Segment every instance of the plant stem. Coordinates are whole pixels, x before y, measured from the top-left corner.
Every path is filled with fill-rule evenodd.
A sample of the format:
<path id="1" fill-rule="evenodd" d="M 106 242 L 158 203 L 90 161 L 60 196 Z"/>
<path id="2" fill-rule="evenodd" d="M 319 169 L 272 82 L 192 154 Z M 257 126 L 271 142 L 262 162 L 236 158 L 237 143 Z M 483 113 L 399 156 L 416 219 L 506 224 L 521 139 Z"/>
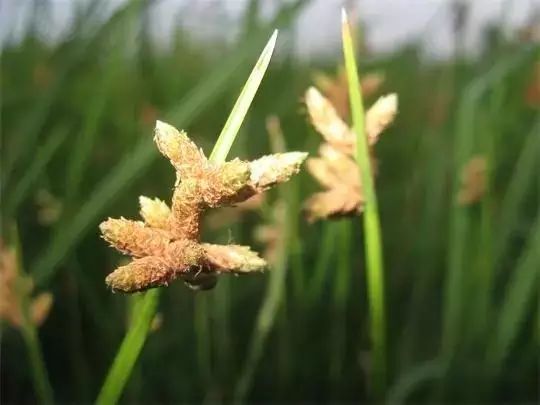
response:
<path id="1" fill-rule="evenodd" d="M 44 362 L 42 352 L 40 347 L 38 335 L 36 327 L 32 322 L 30 318 L 29 304 L 27 297 L 22 297 L 24 293 L 21 294 L 21 303 L 22 317 L 21 332 L 27 348 L 28 357 L 31 367 L 33 381 L 35 390 L 40 403 L 45 404 L 53 404 L 54 402 L 52 389 L 48 378 L 48 374 Z"/>
<path id="2" fill-rule="evenodd" d="M 381 399 L 384 393 L 386 384 L 386 358 L 385 307 L 383 262 L 380 224 L 376 194 L 374 188 L 371 166 L 364 124 L 364 110 L 357 67 L 355 59 L 352 38 L 346 12 L 342 10 L 342 38 L 354 132 L 357 134 L 355 156 L 359 166 L 365 203 L 363 218 L 366 256 L 368 295 L 371 329 L 371 342 L 373 346 L 373 393 L 376 398 Z"/>
<path id="3" fill-rule="evenodd" d="M 159 300 L 160 290 L 156 288 L 146 293 L 143 298 L 135 307 L 133 312 L 136 316 L 129 329 L 115 358 L 104 384 L 96 401 L 96 404 L 101 405 L 117 403 L 142 349 L 156 311 Z"/>

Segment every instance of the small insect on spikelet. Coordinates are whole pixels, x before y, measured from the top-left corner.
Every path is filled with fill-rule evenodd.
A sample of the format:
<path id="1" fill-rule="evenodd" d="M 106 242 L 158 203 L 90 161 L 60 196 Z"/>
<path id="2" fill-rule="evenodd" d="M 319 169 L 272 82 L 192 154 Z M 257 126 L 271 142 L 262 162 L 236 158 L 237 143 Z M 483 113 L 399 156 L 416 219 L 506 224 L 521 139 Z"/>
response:
<path id="1" fill-rule="evenodd" d="M 22 274 L 18 271 L 17 257 L 15 249 L 5 246 L 0 240 L 0 319 L 5 321 L 15 328 L 20 329 L 23 324 L 23 320 L 22 299 L 29 299 L 29 321 L 38 327 L 46 320 L 53 302 L 53 296 L 49 293 L 41 293 L 31 299 L 33 283 L 31 278 Z"/>
<path id="2" fill-rule="evenodd" d="M 357 165 L 353 156 L 355 147 L 355 135 L 352 129 L 341 119 L 333 105 L 315 88 L 311 86 L 306 93 L 305 100 L 312 124 L 323 137 L 325 142 L 318 148 L 320 157 L 308 159 L 307 164 L 308 171 L 312 174 L 325 190 L 315 194 L 306 201 L 305 208 L 307 219 L 311 222 L 321 219 L 358 214 L 362 211 L 364 202 L 360 176 Z M 397 95 L 391 94 L 379 98 L 366 113 L 366 134 L 372 160 L 372 166 L 376 163 L 373 151 L 373 147 L 377 142 L 382 131 L 392 123 L 397 112 Z"/>
<path id="3" fill-rule="evenodd" d="M 169 159 L 176 170 L 177 177 L 170 208 L 163 200 L 140 197 L 142 222 L 122 218 L 105 220 L 100 226 L 103 238 L 119 251 L 134 258 L 131 262 L 118 268 L 106 277 L 106 283 L 115 291 L 130 293 L 167 285 L 180 276 L 189 286 L 199 289 L 213 287 L 219 273 L 231 273 L 242 274 L 262 270 L 267 263 L 247 246 L 233 245 L 216 245 L 200 242 L 202 216 L 204 212 L 210 209 L 237 204 L 278 184 L 286 181 L 298 171 L 307 154 L 296 152 L 269 155 L 250 162 L 237 159 L 221 164 L 212 163 L 185 133 L 157 120 L 154 140 L 160 152 Z"/>

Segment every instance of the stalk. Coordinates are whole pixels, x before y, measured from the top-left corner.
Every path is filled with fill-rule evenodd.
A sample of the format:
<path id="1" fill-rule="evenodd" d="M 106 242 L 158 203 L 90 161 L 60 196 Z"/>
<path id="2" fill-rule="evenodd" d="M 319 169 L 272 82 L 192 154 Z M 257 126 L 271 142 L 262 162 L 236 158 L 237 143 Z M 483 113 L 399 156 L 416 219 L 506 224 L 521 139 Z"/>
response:
<path id="1" fill-rule="evenodd" d="M 358 73 L 354 52 L 353 42 L 346 12 L 342 9 L 342 39 L 353 125 L 357 137 L 355 155 L 359 167 L 365 201 L 363 220 L 365 243 L 367 275 L 368 297 L 370 317 L 370 328 L 373 364 L 373 395 L 380 400 L 385 392 L 386 382 L 386 358 L 385 307 L 383 261 L 380 222 L 367 141 L 365 133 L 364 110 Z"/>

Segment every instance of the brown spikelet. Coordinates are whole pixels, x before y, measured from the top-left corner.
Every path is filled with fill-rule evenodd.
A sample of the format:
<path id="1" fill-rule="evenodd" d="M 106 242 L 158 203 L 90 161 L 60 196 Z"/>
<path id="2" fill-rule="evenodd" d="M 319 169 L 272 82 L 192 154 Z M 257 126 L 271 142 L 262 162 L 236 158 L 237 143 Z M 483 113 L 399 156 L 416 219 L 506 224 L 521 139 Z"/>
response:
<path id="1" fill-rule="evenodd" d="M 156 144 L 160 152 L 171 161 L 177 172 L 180 177 L 187 177 L 201 170 L 207 164 L 207 160 L 202 151 L 190 140 L 185 132 L 178 130 L 170 125 L 158 120 L 155 127 L 154 138 Z"/>
<path id="2" fill-rule="evenodd" d="M 126 265 L 120 267 L 106 277 L 106 283 L 115 291 L 130 293 L 129 292 L 143 291 L 150 288 L 161 286 L 166 286 L 176 278 L 176 273 L 163 258 L 155 256 L 149 256 L 137 259 Z"/>
<path id="3" fill-rule="evenodd" d="M 378 138 L 382 131 L 392 123 L 397 113 L 397 94 L 389 94 L 391 95 L 384 96 L 378 99 L 374 105 L 366 112 L 366 132 L 370 146 L 374 144 L 378 141 Z"/>
<path id="4" fill-rule="evenodd" d="M 266 267 L 266 263 L 257 253 L 252 251 L 248 246 L 234 245 L 223 245 L 203 244 L 206 259 L 211 267 L 218 269 L 220 271 L 225 272 L 246 273 L 256 271 L 260 271 Z"/>
<path id="5" fill-rule="evenodd" d="M 346 123 L 340 118 L 332 104 L 314 87 L 310 87 L 306 92 L 305 101 L 311 121 L 316 130 L 323 136 L 324 140 L 335 147 L 348 153 L 352 152 L 354 144 L 354 134 Z"/>
<path id="6" fill-rule="evenodd" d="M 119 219 L 109 219 L 100 224 L 100 229 L 104 239 L 119 251 L 125 254 L 137 257 L 141 257 L 151 255 L 161 255 L 164 251 L 170 239 L 169 233 L 165 230 L 158 229 L 147 226 L 143 221 L 132 221 L 121 218 Z"/>
<path id="7" fill-rule="evenodd" d="M 119 251 L 133 257 L 134 261 L 118 268 L 106 277 L 106 282 L 113 290 L 129 293 L 167 285 L 177 278 L 181 278 L 193 289 L 208 289 L 215 285 L 218 274 L 222 272 L 245 273 L 263 269 L 267 263 L 247 246 L 231 245 L 213 245 L 200 242 L 202 215 L 209 209 L 240 203 L 275 185 L 286 181 L 297 172 L 307 154 L 295 152 L 267 156 L 252 162 L 236 159 L 219 165 L 211 163 L 184 132 L 178 131 L 173 127 L 158 120 L 155 131 L 155 141 L 161 153 L 171 161 L 177 172 L 177 177 L 170 210 L 162 200 L 140 197 L 141 215 L 145 222 L 122 219 L 107 219 L 100 226 L 103 238 Z"/>

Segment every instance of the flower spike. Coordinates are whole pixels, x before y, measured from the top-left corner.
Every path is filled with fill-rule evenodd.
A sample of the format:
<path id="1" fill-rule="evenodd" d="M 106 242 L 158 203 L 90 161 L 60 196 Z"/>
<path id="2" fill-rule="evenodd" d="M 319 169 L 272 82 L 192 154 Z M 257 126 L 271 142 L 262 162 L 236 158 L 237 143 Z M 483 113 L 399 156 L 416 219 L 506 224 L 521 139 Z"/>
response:
<path id="1" fill-rule="evenodd" d="M 187 134 L 161 121 L 157 121 L 154 140 L 160 152 L 169 159 L 178 174 L 173 194 L 171 208 L 163 201 L 142 196 L 139 198 L 142 221 L 133 221 L 122 218 L 105 220 L 100 226 L 102 237 L 120 252 L 133 257 L 132 262 L 118 268 L 106 277 L 106 283 L 115 291 L 130 293 L 168 285 L 177 278 L 182 278 L 191 289 L 206 289 L 214 287 L 219 273 L 235 273 L 242 274 L 264 270 L 267 262 L 247 246 L 209 244 L 200 242 L 202 215 L 210 209 L 239 203 L 276 185 L 287 181 L 297 172 L 308 154 L 297 152 L 269 155 L 251 162 L 236 159 L 219 165 L 209 162 L 201 150 L 188 138 Z"/>

